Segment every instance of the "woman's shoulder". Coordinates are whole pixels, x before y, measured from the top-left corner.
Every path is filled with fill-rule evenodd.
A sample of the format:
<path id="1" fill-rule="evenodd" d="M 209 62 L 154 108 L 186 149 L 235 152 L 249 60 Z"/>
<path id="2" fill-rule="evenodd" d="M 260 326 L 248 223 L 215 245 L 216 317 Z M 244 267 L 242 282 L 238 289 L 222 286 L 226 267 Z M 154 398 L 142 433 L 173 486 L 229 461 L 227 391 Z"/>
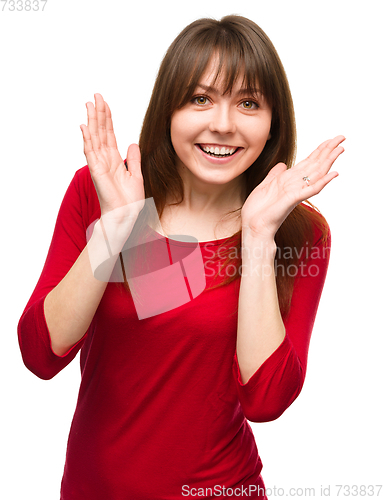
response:
<path id="1" fill-rule="evenodd" d="M 90 173 L 88 165 L 86 165 L 80 168 L 81 169 L 76 170 L 74 175 L 73 180 L 76 184 L 77 188 L 80 188 L 84 190 L 91 191 L 92 191 L 92 187 L 94 188 L 93 182 Z"/>
<path id="2" fill-rule="evenodd" d="M 90 173 L 88 165 L 76 170 L 76 171 L 67 189 L 65 197 L 63 201 L 66 205 L 72 206 L 76 212 L 80 212 L 83 219 L 90 223 L 100 217 L 100 207 L 97 194 Z"/>
<path id="3" fill-rule="evenodd" d="M 312 204 L 308 204 L 303 202 L 299 204 L 301 208 L 302 206 L 302 211 L 310 225 L 313 236 L 313 246 L 317 245 L 322 244 L 327 246 L 330 245 L 331 236 L 331 232 L 330 227 L 326 219 L 319 209 Z"/>

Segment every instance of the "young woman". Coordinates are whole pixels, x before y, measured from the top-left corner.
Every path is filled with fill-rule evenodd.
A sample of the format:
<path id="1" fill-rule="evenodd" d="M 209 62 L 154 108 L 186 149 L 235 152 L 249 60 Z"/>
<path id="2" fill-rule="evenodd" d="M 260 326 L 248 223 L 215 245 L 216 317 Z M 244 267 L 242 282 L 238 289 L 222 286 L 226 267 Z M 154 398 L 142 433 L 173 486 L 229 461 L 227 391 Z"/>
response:
<path id="1" fill-rule="evenodd" d="M 125 162 L 118 152 L 109 107 L 100 94 L 95 94 L 95 105 L 87 103 L 88 125 L 81 125 L 87 166 L 77 171 L 62 202 L 47 259 L 40 278 L 18 325 L 19 344 L 26 367 L 42 379 L 50 379 L 70 362 L 80 349 L 82 381 L 69 437 L 61 493 L 61 500 L 119 500 L 180 499 L 188 496 L 265 498 L 261 461 L 248 420 L 260 423 L 278 418 L 298 396 L 304 383 L 310 338 L 328 266 L 330 242 L 329 226 L 319 212 L 305 201 L 322 190 L 338 174 L 329 170 L 342 151 L 342 135 L 322 143 L 309 157 L 294 166 L 295 130 L 293 107 L 286 75 L 271 41 L 254 22 L 239 16 L 227 16 L 220 21 L 201 19 L 186 27 L 171 45 L 161 65 L 143 125 L 139 145 L 130 145 Z M 187 259 L 174 258 L 155 266 L 156 273 L 178 264 L 179 275 L 185 280 L 188 298 L 173 304 L 179 295 L 167 278 L 160 281 L 159 303 L 164 295 L 172 295 L 171 307 L 139 317 L 122 254 L 148 199 L 154 200 L 161 228 L 147 226 L 156 244 L 155 257 L 173 245 L 184 257 L 198 247 L 204 265 L 205 281 L 202 292 L 193 293 L 194 272 L 188 271 Z M 192 236 L 197 243 L 168 238 L 175 234 Z M 95 269 L 102 263 L 105 279 L 96 279 Z M 121 273 L 123 280 L 112 278 L 113 273 Z"/>

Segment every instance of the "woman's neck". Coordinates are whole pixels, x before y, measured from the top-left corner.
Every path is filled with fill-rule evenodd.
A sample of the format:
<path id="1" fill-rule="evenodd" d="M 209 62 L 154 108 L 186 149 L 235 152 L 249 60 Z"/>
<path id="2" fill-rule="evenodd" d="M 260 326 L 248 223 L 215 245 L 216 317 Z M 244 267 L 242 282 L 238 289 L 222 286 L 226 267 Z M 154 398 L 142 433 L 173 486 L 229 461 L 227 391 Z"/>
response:
<path id="1" fill-rule="evenodd" d="M 184 193 L 183 201 L 176 206 L 191 217 L 199 217 L 203 216 L 219 220 L 229 212 L 241 208 L 245 200 L 246 189 L 244 176 L 241 176 L 235 179 L 230 183 L 223 185 L 205 183 L 190 174 L 185 174 L 184 169 L 178 169 L 183 181 Z M 166 207 L 178 202 L 170 196 L 169 196 L 166 201 Z"/>

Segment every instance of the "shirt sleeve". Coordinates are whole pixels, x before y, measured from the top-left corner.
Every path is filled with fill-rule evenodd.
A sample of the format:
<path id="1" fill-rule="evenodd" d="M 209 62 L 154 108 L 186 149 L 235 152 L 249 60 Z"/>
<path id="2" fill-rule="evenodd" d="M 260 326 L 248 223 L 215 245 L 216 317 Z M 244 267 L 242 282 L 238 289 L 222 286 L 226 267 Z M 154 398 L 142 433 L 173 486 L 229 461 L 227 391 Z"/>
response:
<path id="1" fill-rule="evenodd" d="M 86 230 L 87 220 L 86 213 L 90 209 L 84 184 L 90 183 L 84 168 L 77 171 L 66 192 L 59 210 L 52 239 L 41 275 L 19 321 L 17 330 L 19 344 L 24 364 L 29 370 L 41 379 L 50 379 L 70 363 L 82 346 L 87 333 L 66 353 L 60 357 L 52 349 L 51 340 L 44 313 L 44 301 L 49 292 L 64 278 L 86 245 Z"/>
<path id="2" fill-rule="evenodd" d="M 295 282 L 290 311 L 284 322 L 286 334 L 282 343 L 259 368 L 245 384 L 242 382 L 236 353 L 234 357 L 233 370 L 240 402 L 247 419 L 254 422 L 265 422 L 277 419 L 290 406 L 300 393 L 303 386 L 306 372 L 309 344 L 327 272 L 330 254 L 331 236 L 329 230 L 327 240 L 323 244 L 319 239 L 309 253 L 309 259 L 300 266 Z"/>

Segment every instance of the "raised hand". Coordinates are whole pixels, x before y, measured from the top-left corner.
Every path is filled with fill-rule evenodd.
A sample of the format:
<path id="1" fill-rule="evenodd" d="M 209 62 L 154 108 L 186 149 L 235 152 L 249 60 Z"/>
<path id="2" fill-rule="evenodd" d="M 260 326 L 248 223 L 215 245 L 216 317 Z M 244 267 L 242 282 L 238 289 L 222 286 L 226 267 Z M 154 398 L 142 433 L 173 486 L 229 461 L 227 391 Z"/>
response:
<path id="1" fill-rule="evenodd" d="M 137 144 L 130 145 L 127 154 L 127 170 L 123 160 L 118 151 L 113 126 L 111 112 L 108 105 L 100 94 L 95 94 L 95 106 L 90 102 L 86 103 L 88 118 L 88 125 L 81 125 L 84 142 L 84 151 L 90 172 L 99 200 L 103 221 L 107 215 L 110 221 L 117 224 L 122 223 L 131 218 L 133 214 L 137 215 L 143 207 L 145 202 L 144 184 L 141 170 L 140 151 Z"/>
<path id="2" fill-rule="evenodd" d="M 273 238 L 282 223 L 291 211 L 301 202 L 317 194 L 333 179 L 339 175 L 336 171 L 330 172 L 332 165 L 344 149 L 340 144 L 346 139 L 342 136 L 338 136 L 333 139 L 324 142 L 304 160 L 288 170 L 286 164 L 280 163 L 272 168 L 266 177 L 251 193 L 242 207 L 241 216 L 243 229 L 248 228 L 252 235 Z"/>

